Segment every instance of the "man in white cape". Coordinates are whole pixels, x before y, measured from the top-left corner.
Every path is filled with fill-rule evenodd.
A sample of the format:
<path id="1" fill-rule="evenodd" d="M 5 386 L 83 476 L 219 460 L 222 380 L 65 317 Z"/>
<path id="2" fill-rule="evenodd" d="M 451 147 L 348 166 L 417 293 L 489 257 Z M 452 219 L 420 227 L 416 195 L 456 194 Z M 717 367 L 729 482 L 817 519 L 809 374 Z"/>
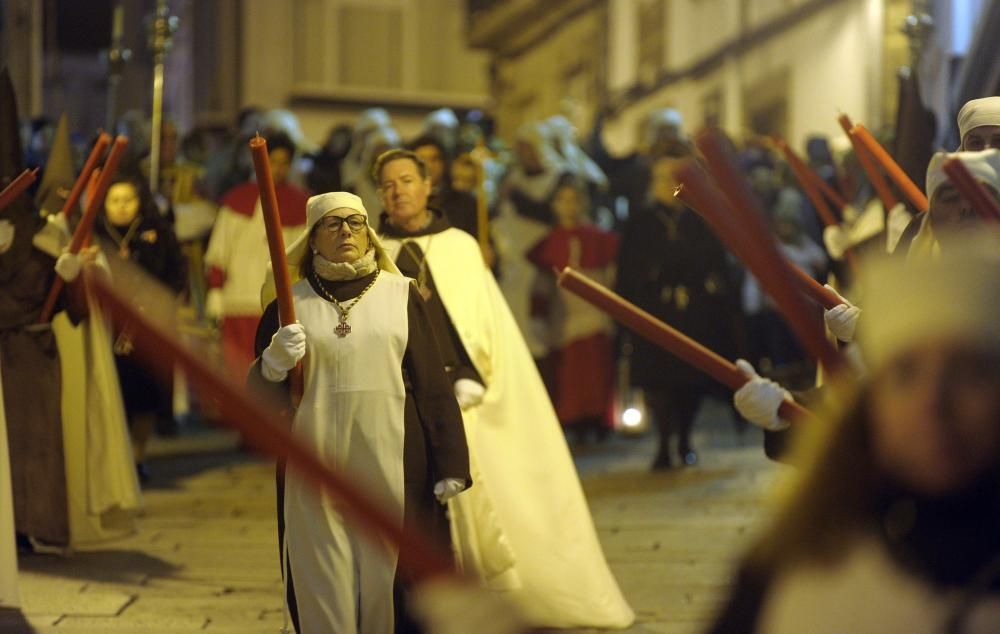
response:
<path id="1" fill-rule="evenodd" d="M 380 156 L 373 171 L 386 213 L 381 226 L 383 246 L 405 274 L 415 278 L 427 304 L 444 362 L 471 365 L 467 370 L 450 368 L 466 428 L 473 482 L 478 483 L 466 493 L 449 501 L 453 543 L 459 564 L 468 572 L 478 574 L 489 588 L 509 591 L 534 626 L 625 628 L 635 619 L 607 565 L 574 466 L 553 407 L 524 340 L 473 237 L 448 225 L 442 214 L 426 207 L 431 186 L 424 166 L 415 153 L 393 149 Z M 443 323 L 432 318 L 443 315 Z"/>

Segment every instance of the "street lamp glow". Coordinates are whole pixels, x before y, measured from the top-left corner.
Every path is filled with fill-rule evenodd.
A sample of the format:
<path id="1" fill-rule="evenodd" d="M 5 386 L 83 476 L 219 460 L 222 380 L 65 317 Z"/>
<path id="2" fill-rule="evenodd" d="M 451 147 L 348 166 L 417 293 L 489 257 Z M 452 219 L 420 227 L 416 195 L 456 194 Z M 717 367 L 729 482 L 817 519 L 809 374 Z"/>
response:
<path id="1" fill-rule="evenodd" d="M 642 422 L 642 413 L 637 408 L 631 407 L 624 410 L 622 414 L 622 422 L 627 427 L 636 427 Z"/>

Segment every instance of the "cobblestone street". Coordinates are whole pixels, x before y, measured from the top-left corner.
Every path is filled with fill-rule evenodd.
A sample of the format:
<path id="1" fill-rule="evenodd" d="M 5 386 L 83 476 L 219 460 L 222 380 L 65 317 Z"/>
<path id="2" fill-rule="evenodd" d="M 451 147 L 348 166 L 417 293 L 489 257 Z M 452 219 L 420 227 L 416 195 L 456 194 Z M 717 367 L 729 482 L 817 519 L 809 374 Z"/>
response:
<path id="1" fill-rule="evenodd" d="M 203 432 L 157 442 L 150 465 L 154 477 L 145 490 L 145 509 L 137 535 L 62 558 L 42 555 L 22 556 L 20 580 L 24 614 L 41 632 L 208 632 L 275 633 L 282 627 L 281 587 L 275 537 L 273 466 L 236 450 L 236 438 L 228 433 Z M 629 632 L 698 632 L 727 586 L 732 563 L 760 515 L 762 495 L 779 471 L 764 458 L 759 435 L 752 430 L 738 436 L 730 422 L 713 420 L 709 411 L 695 439 L 703 457 L 698 467 L 655 473 L 646 470 L 655 449 L 654 437 L 616 438 L 607 443 L 576 448 L 577 461 L 606 556 L 638 618 Z"/>

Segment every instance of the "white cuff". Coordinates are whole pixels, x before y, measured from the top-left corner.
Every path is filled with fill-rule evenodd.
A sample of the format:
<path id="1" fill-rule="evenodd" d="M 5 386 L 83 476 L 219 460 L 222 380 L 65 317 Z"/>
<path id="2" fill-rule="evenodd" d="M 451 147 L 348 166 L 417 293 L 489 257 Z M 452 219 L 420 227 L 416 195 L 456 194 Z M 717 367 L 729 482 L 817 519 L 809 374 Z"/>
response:
<path id="1" fill-rule="evenodd" d="M 266 359 L 266 349 L 260 360 L 260 367 L 262 376 L 268 381 L 278 383 L 283 381 L 287 378 L 288 370 L 276 370 Z"/>

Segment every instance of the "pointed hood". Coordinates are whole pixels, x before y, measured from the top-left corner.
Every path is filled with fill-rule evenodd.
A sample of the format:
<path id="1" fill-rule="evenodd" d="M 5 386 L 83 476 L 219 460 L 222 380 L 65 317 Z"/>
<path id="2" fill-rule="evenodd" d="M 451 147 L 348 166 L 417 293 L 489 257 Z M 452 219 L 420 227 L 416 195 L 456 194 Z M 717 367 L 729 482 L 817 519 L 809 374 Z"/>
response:
<path id="1" fill-rule="evenodd" d="M 72 148 L 70 141 L 67 116 L 65 112 L 60 118 L 49 155 L 45 167 L 45 171 L 35 197 L 35 203 L 44 216 L 57 213 L 61 210 L 75 182 L 75 171 Z"/>

